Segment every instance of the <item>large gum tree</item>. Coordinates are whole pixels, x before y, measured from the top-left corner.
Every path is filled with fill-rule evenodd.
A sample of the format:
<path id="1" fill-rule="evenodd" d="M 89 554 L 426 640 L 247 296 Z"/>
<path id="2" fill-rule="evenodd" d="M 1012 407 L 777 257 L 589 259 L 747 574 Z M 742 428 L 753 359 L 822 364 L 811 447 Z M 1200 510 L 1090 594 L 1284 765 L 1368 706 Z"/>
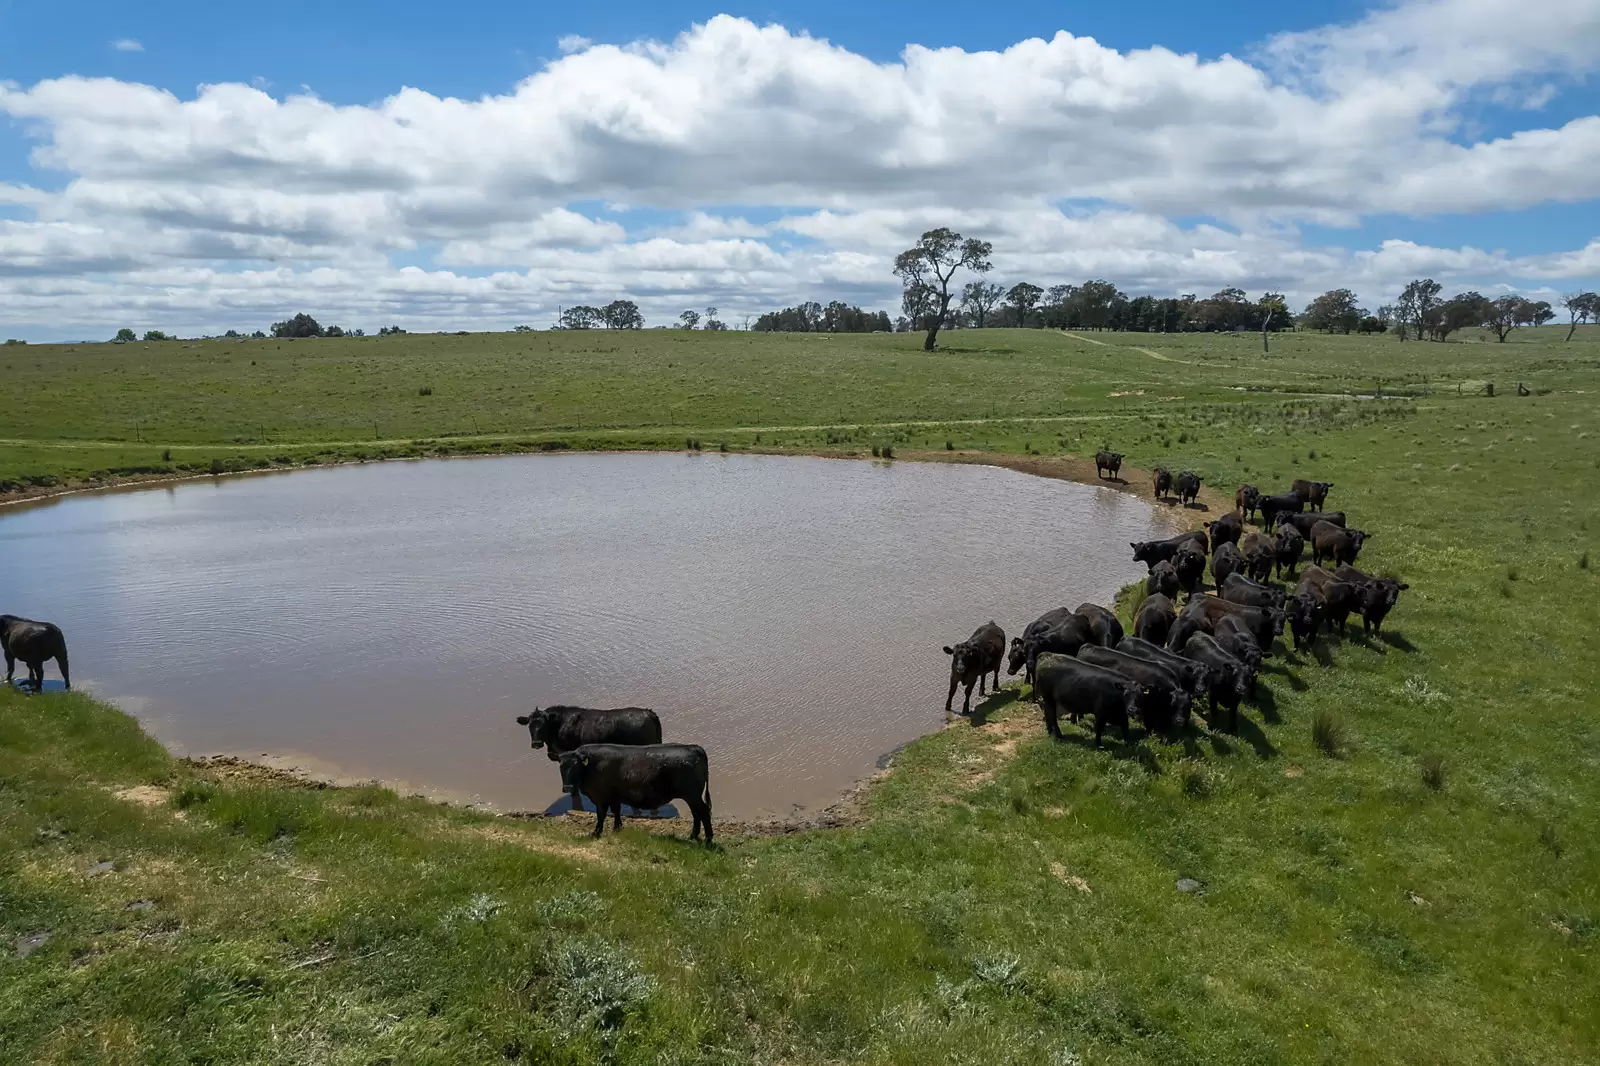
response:
<path id="1" fill-rule="evenodd" d="M 989 242 L 964 238 L 946 227 L 924 232 L 915 246 L 899 254 L 895 259 L 894 272 L 908 290 L 917 287 L 925 288 L 932 296 L 924 348 L 928 352 L 934 349 L 938 333 L 945 321 L 952 297 L 951 282 L 958 271 L 964 269 L 981 275 L 990 270 L 992 246 Z"/>

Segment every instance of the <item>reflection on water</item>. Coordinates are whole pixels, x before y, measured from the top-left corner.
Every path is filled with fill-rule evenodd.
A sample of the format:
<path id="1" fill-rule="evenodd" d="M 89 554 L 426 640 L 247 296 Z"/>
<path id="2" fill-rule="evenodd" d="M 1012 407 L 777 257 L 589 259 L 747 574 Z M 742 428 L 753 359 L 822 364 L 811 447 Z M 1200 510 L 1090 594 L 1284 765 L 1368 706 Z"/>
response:
<path id="1" fill-rule="evenodd" d="M 1128 542 L 1152 535 L 1157 520 L 1144 503 L 1113 491 L 976 466 L 843 461 L 784 457 L 582 454 L 395 463 L 188 483 L 163 489 L 81 496 L 0 517 L 0 610 L 60 623 L 82 683 L 138 715 L 163 741 L 187 753 L 308 753 L 347 777 L 376 778 L 509 809 L 542 809 L 560 798 L 559 773 L 513 720 L 539 704 L 646 705 L 660 712 L 667 740 L 703 743 L 711 757 L 715 809 L 723 816 L 782 815 L 831 802 L 883 752 L 941 725 L 949 662 L 940 649 L 993 617 L 1011 634 L 1048 608 L 1105 598 L 1144 569 L 1129 560 Z"/>

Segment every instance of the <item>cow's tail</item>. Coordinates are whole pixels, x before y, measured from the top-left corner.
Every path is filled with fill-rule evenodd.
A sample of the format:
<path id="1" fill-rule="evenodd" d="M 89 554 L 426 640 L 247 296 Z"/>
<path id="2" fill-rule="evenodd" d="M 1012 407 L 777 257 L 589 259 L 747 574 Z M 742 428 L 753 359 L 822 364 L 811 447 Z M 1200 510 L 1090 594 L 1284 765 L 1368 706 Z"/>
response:
<path id="1" fill-rule="evenodd" d="M 69 690 L 71 689 L 68 655 L 64 637 L 59 628 L 52 624 L 50 628 L 57 651 L 54 656 L 63 679 L 64 687 Z"/>

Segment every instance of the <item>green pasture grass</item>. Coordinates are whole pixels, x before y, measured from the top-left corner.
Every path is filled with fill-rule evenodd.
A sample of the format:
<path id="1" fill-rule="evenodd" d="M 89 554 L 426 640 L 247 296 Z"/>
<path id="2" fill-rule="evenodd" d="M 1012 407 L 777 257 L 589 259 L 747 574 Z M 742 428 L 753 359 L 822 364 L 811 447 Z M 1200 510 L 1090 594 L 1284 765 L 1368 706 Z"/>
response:
<path id="1" fill-rule="evenodd" d="M 1193 467 L 1225 495 L 1241 479 L 1276 488 L 1301 475 L 1335 482 L 1329 505 L 1375 533 L 1360 565 L 1410 582 L 1382 635 L 1327 637 L 1302 656 L 1280 650 L 1234 736 L 1197 726 L 1173 741 L 1111 731 L 1100 750 L 1082 725 L 1052 743 L 1024 689 L 1007 687 L 976 718 L 909 745 L 865 795 L 861 825 L 772 837 L 724 832 L 712 851 L 635 827 L 590 843 L 587 820 L 525 822 L 431 804 L 377 787 L 320 789 L 175 761 L 121 712 L 82 695 L 0 693 L 0 1061 L 52 1063 L 856 1063 L 1592 1063 L 1599 1049 L 1600 667 L 1594 643 L 1600 347 L 1544 330 L 1499 345 L 1312 336 L 1222 337 L 971 331 L 928 358 L 906 337 L 496 336 L 217 345 L 98 348 L 38 348 L 32 401 L 0 396 L 6 470 L 43 476 L 104 469 L 96 454 L 149 455 L 106 427 L 140 405 L 173 413 L 141 434 L 195 464 L 283 447 L 235 440 L 229 412 L 257 402 L 299 424 L 302 453 L 332 459 L 368 415 L 397 422 L 388 446 L 426 453 L 465 412 L 506 407 L 471 445 L 565 439 L 574 447 L 715 445 L 864 454 L 871 445 L 1079 456 L 1110 443 L 1135 466 Z M 1313 737 L 1318 712 L 1338 715 L 1343 738 L 1331 758 Z M 438 399 L 459 404 L 435 424 L 403 413 Z M 372 394 L 332 389 L 361 360 Z M 150 360 L 126 395 L 115 360 Z M 1497 395 L 1457 394 L 1454 382 L 1487 380 Z M 188 358 L 189 379 L 163 377 Z"/>

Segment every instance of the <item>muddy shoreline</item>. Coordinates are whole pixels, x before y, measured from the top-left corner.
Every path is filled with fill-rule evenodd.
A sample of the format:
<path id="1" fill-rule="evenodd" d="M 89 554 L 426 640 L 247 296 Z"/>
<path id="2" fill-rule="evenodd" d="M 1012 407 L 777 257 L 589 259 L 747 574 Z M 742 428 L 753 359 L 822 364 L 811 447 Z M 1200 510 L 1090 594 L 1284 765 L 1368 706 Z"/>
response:
<path id="1" fill-rule="evenodd" d="M 1193 527 L 1232 504 L 1210 488 L 1203 489 L 1199 506 L 1185 509 L 1171 502 L 1157 504 L 1150 491 L 1150 477 L 1145 471 L 1124 467 L 1125 478 L 1113 480 L 1099 478 L 1092 458 L 1068 456 L 1025 456 L 972 450 L 907 452 L 890 461 L 946 463 L 997 467 L 1033 476 L 1110 488 L 1144 500 L 1178 526 Z M 414 787 L 407 782 L 352 776 L 312 755 L 264 755 L 259 758 L 234 752 L 184 757 L 190 765 L 212 773 L 311 788 L 379 785 L 435 803 L 502 817 L 525 819 L 546 817 L 542 811 L 511 810 Z M 780 835 L 815 829 L 849 826 L 864 821 L 864 801 L 874 784 L 892 771 L 897 748 L 880 756 L 877 770 L 849 786 L 836 800 L 824 806 L 766 818 L 731 819 L 724 823 L 729 831 L 765 835 Z M 19 495 L 0 502 L 0 506 L 25 506 L 81 494 L 158 487 L 163 485 L 261 473 L 284 473 L 327 466 L 353 466 L 376 462 L 413 462 L 416 457 L 359 460 L 221 474 L 135 476 Z M 751 449 L 736 453 L 831 459 L 870 460 L 869 456 L 850 451 Z M 659 454 L 667 449 L 631 449 L 634 454 Z M 480 455 L 444 455 L 419 458 L 476 458 Z M 563 816 L 587 822 L 591 815 L 574 813 Z M 962 718 L 947 719 L 944 728 L 961 725 Z"/>

